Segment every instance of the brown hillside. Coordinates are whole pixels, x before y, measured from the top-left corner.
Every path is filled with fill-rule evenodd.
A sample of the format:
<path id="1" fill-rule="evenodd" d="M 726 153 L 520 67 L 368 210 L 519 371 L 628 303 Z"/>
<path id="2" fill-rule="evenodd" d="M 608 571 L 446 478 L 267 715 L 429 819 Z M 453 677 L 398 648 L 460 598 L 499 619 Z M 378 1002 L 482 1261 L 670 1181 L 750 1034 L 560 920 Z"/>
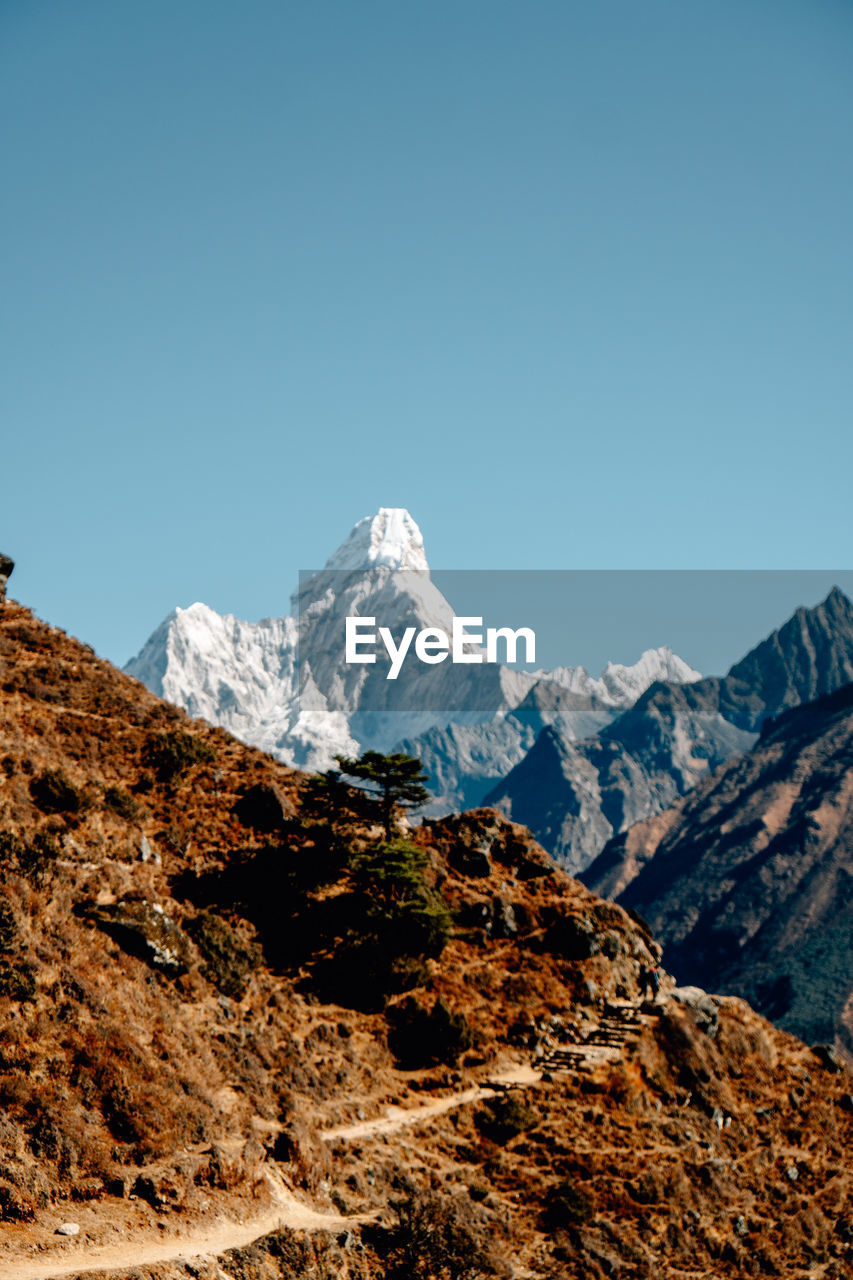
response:
<path id="1" fill-rule="evenodd" d="M 0 611 L 0 1216 L 0 1280 L 36 1280 L 94 1270 L 118 1278 L 272 1280 L 278 1277 L 526 1277 L 851 1275 L 850 1167 L 853 1142 L 853 1084 L 845 1072 L 763 1021 L 740 1001 L 676 991 L 665 977 L 659 1004 L 642 1003 L 638 984 L 656 949 L 643 925 L 561 873 L 523 829 L 486 810 L 423 825 L 388 850 L 351 792 L 321 793 L 293 771 L 167 706 L 83 647 L 10 601 Z M 55 1235 L 66 1221 L 80 1227 L 76 1236 Z"/>

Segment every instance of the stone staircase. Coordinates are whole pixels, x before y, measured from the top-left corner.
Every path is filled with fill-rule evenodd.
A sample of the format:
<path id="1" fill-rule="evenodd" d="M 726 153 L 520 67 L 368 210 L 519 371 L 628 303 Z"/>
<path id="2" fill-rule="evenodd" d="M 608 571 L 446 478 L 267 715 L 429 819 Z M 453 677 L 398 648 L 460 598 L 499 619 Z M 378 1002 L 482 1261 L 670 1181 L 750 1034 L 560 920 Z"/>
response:
<path id="1" fill-rule="evenodd" d="M 598 1025 L 584 1034 L 574 1027 L 566 1028 L 563 1042 L 550 1047 L 536 1064 L 543 1072 L 550 1074 L 569 1071 L 588 1070 L 605 1063 L 620 1060 L 641 1035 L 644 1026 L 657 1018 L 649 1002 L 612 1001 L 607 1003 Z"/>

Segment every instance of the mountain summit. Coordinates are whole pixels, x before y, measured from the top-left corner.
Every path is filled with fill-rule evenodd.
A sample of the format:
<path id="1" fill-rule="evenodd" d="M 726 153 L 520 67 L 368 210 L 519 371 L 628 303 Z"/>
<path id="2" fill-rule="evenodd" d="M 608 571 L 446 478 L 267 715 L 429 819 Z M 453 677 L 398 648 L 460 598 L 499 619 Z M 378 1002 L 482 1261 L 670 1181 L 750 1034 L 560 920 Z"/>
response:
<path id="1" fill-rule="evenodd" d="M 325 566 L 325 570 L 366 570 L 383 567 L 398 571 L 429 571 L 422 534 L 417 524 L 405 508 L 382 508 L 373 516 L 365 517 L 358 521 L 347 538 L 329 558 Z"/>
<path id="2" fill-rule="evenodd" d="M 401 735 L 397 727 L 388 728 L 384 671 L 377 666 L 344 666 L 343 649 L 346 615 L 378 615 L 395 630 L 409 625 L 450 627 L 452 608 L 430 580 L 421 531 L 410 514 L 403 508 L 381 508 L 374 516 L 361 519 L 319 572 L 304 577 L 291 599 L 292 616 L 250 622 L 219 614 L 201 602 L 171 612 L 125 669 L 158 695 L 292 764 L 318 769 L 331 766 L 337 753 L 354 754 L 365 744 L 386 750 Z M 402 732 L 419 732 L 437 722 L 434 714 L 407 720 Z M 371 712 L 369 725 L 354 730 L 350 722 L 360 709 Z"/>
<path id="3" fill-rule="evenodd" d="M 701 674 L 673 652 L 670 646 L 664 645 L 657 648 L 644 650 L 636 664 L 626 665 L 608 662 L 599 678 L 591 677 L 583 666 L 558 668 L 541 674 L 574 691 L 594 696 L 604 702 L 623 708 L 637 699 L 655 682 L 691 683 L 702 678 Z"/>

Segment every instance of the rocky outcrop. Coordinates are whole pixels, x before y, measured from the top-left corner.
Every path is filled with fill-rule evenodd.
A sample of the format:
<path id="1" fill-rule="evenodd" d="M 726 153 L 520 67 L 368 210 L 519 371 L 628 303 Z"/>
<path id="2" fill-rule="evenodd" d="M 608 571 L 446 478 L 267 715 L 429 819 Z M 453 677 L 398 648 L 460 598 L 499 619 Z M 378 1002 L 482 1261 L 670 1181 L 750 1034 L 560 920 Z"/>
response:
<path id="1" fill-rule="evenodd" d="M 696 1026 L 710 1036 L 715 1035 L 719 1025 L 719 1001 L 700 988 L 693 986 L 673 988 L 668 994 L 670 998 L 692 1010 L 694 1015 Z"/>
<path id="2" fill-rule="evenodd" d="M 15 562 L 7 555 L 0 553 L 0 603 L 5 599 L 8 579 L 11 575 L 14 569 Z"/>
<path id="3" fill-rule="evenodd" d="M 156 969 L 175 975 L 186 972 L 193 956 L 193 948 L 186 935 L 159 903 L 145 902 L 127 902 L 97 907 L 89 911 L 89 917 L 118 942 L 125 951 L 142 959 Z"/>

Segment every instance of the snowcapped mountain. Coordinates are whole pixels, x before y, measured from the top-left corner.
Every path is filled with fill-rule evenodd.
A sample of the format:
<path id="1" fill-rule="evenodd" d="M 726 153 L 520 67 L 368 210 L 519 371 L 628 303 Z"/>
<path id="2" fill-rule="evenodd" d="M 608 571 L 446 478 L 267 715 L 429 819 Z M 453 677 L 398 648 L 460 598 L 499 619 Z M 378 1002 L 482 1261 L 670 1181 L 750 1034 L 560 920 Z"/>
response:
<path id="1" fill-rule="evenodd" d="M 313 683 L 309 672 L 300 691 L 296 675 L 297 633 L 294 618 L 268 619 L 254 624 L 219 614 L 199 601 L 185 609 L 177 608 L 165 619 L 125 669 L 155 693 L 192 714 L 224 727 L 238 737 L 291 763 L 322 768 L 327 755 L 350 750 L 356 745 L 349 736 L 346 715 L 331 708 Z"/>
<path id="2" fill-rule="evenodd" d="M 635 701 L 654 683 L 659 681 L 681 683 L 688 683 L 701 679 L 701 674 L 690 666 L 667 646 L 645 650 L 638 661 L 630 666 L 608 662 L 599 678 L 589 676 L 583 666 L 556 668 L 550 671 L 539 671 L 537 675 L 555 682 L 571 691 L 594 696 L 603 703 L 624 709 Z"/>
<path id="3" fill-rule="evenodd" d="M 293 616 L 251 623 L 220 615 L 201 602 L 172 612 L 125 668 L 155 693 L 292 764 L 313 769 L 330 767 L 336 753 L 356 753 L 364 743 L 350 732 L 349 720 L 358 714 L 372 745 L 388 747 L 397 736 L 393 695 L 400 701 L 403 691 L 384 679 L 385 666 L 347 666 L 341 660 L 346 615 L 379 616 L 393 630 L 408 625 L 450 627 L 453 609 L 430 581 L 421 532 L 407 511 L 384 508 L 359 522 L 320 572 L 305 579 L 291 599 Z M 418 731 L 437 722 L 426 708 L 406 719 L 406 727 Z"/>
<path id="4" fill-rule="evenodd" d="M 201 603 L 173 610 L 125 668 L 157 694 L 293 765 L 310 769 L 330 768 L 336 754 L 404 747 L 423 757 L 437 798 L 433 810 L 474 803 L 521 761 L 544 726 L 552 725 L 570 742 L 599 732 L 656 680 L 696 680 L 700 676 L 667 648 L 647 651 L 633 667 L 609 664 L 598 680 L 581 668 L 562 667 L 553 672 L 528 673 L 498 664 L 410 663 L 396 680 L 387 680 L 388 659 L 378 651 L 374 665 L 348 664 L 342 660 L 346 616 L 376 617 L 398 637 L 406 627 L 452 629 L 453 609 L 431 580 L 422 534 L 411 515 L 403 509 L 384 508 L 360 521 L 320 571 L 303 580 L 291 600 L 292 616 L 251 623 L 218 613 Z"/>
<path id="5" fill-rule="evenodd" d="M 381 508 L 374 517 L 366 517 L 358 521 L 347 538 L 328 560 L 325 566 L 326 570 L 360 571 L 366 568 L 386 567 L 396 571 L 429 572 L 422 534 L 418 526 L 407 510 L 400 508 Z"/>

